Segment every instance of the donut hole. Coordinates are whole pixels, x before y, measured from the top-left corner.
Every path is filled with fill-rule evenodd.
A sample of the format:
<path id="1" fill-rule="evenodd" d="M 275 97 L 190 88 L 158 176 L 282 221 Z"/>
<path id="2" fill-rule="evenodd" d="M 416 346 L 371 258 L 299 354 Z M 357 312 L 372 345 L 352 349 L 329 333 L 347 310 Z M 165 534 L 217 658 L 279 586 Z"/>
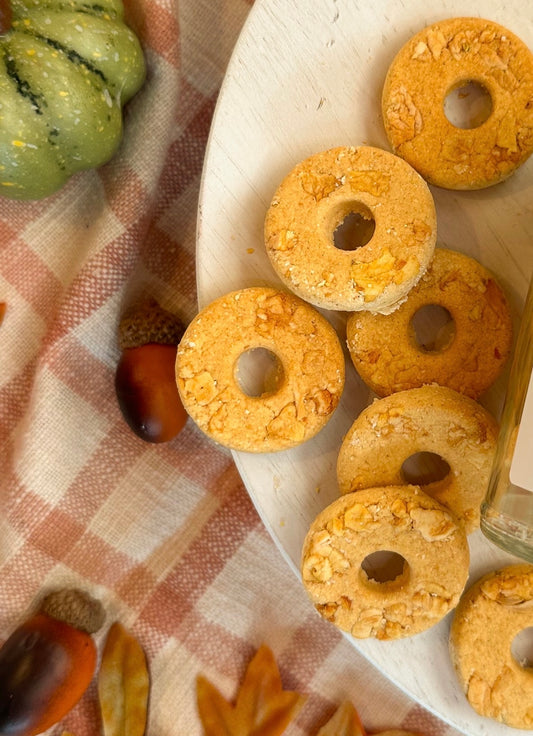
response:
<path id="1" fill-rule="evenodd" d="M 380 584 L 389 583 L 394 583 L 402 586 L 406 581 L 408 574 L 409 567 L 404 557 L 396 552 L 385 550 L 379 550 L 366 556 L 361 565 L 361 569 L 367 581 Z"/>
<path id="2" fill-rule="evenodd" d="M 421 486 L 428 486 L 435 483 L 440 482 L 447 478 L 450 472 L 450 467 L 446 460 L 439 455 L 433 452 L 421 451 L 409 456 L 403 463 L 401 469 L 401 475 L 405 483 Z"/>
<path id="3" fill-rule="evenodd" d="M 448 121 L 455 127 L 461 129 L 474 129 L 480 127 L 490 116 L 492 112 L 492 99 L 490 94 L 483 84 L 474 80 L 464 80 L 453 86 L 446 95 L 444 101 L 444 113 Z"/>
<path id="4" fill-rule="evenodd" d="M 528 627 L 519 632 L 513 639 L 511 643 L 511 654 L 518 665 L 524 668 L 533 668 L 533 627 Z"/>
<path id="5" fill-rule="evenodd" d="M 283 380 L 284 373 L 282 364 L 278 357 L 271 351 L 265 348 L 258 347 L 249 349 L 240 355 L 235 366 L 235 379 L 240 388 L 249 397 L 259 397 L 275 393 L 279 388 Z"/>
<path id="6" fill-rule="evenodd" d="M 369 208 L 365 205 L 359 202 L 355 202 L 345 206 L 337 213 L 336 222 L 333 232 L 333 242 L 336 248 L 345 251 L 352 251 L 364 246 L 372 239 L 375 229 L 375 220 Z"/>
<path id="7" fill-rule="evenodd" d="M 451 345 L 455 338 L 456 331 L 455 326 L 455 322 L 450 312 L 443 306 L 436 304 L 426 304 L 418 309 L 411 318 L 410 325 L 410 329 L 415 343 L 418 349 L 425 353 L 439 353 L 444 351 Z"/>

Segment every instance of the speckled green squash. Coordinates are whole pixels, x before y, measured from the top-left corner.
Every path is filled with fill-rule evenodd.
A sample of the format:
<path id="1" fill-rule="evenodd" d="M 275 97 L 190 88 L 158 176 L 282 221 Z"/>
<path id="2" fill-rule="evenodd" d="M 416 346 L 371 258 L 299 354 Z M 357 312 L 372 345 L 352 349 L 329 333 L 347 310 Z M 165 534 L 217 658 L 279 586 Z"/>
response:
<path id="1" fill-rule="evenodd" d="M 137 37 L 124 23 L 121 0 L 104 0 L 93 3 L 76 0 L 11 0 L 11 27 L 0 39 L 0 196 L 18 199 L 38 199 L 56 192 L 76 171 L 99 167 L 113 156 L 122 139 L 122 106 L 141 88 L 145 75 L 144 57 Z"/>

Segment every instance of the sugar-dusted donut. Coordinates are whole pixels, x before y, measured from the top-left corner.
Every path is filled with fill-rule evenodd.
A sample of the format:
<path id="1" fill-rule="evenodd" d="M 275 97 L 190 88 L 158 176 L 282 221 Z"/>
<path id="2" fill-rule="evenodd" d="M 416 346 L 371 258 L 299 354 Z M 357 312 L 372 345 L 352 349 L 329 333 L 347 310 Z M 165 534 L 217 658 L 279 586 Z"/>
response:
<path id="1" fill-rule="evenodd" d="M 425 182 L 404 160 L 388 152 L 374 147 L 339 147 L 313 155 L 297 165 L 285 178 L 277 189 L 266 215 L 264 229 L 266 249 L 275 271 L 290 290 L 318 307 L 334 310 L 367 310 L 383 313 L 390 312 L 420 278 L 432 257 L 436 238 L 436 218 L 433 198 Z M 367 243 L 353 250 L 344 250 L 335 246 L 334 232 L 351 212 L 375 222 L 374 233 Z"/>
<path id="2" fill-rule="evenodd" d="M 341 496 L 320 512 L 311 525 L 304 541 L 301 563 L 303 584 L 314 605 L 322 616 L 356 638 L 396 639 L 413 635 L 429 628 L 442 619 L 457 603 L 467 581 L 469 562 L 469 550 L 466 535 L 450 512 L 415 486 L 390 486 L 370 488 Z M 365 561 L 376 552 L 393 553 L 403 558 L 403 569 L 395 579 L 379 582 L 365 571 Z"/>
<path id="3" fill-rule="evenodd" d="M 470 17 L 461 17 L 440 21 L 425 28 L 412 37 L 399 51 L 387 72 L 382 95 L 382 113 L 387 136 L 394 152 L 404 158 L 431 184 L 450 189 L 479 189 L 495 184 L 507 177 L 531 155 L 533 148 L 533 54 L 521 40 L 507 29 L 492 21 Z M 460 129 L 449 122 L 444 110 L 444 100 L 451 90 L 463 87 L 467 82 L 475 82 L 485 89 L 491 97 L 492 109 L 488 118 L 478 127 Z"/>
<path id="4" fill-rule="evenodd" d="M 350 315 L 347 322 L 347 343 L 352 360 L 361 378 L 379 396 L 433 382 L 450 387 L 475 399 L 491 386 L 503 369 L 512 347 L 512 318 L 505 294 L 491 273 L 474 259 L 460 253 L 442 248 L 436 248 L 433 261 L 420 281 L 412 290 L 403 304 L 392 314 L 387 316 L 359 313 Z M 454 331 L 451 341 L 440 348 L 429 351 L 418 345 L 412 321 L 417 311 L 429 305 L 437 305 L 448 311 L 453 321 Z"/>
<path id="5" fill-rule="evenodd" d="M 252 452 L 270 452 L 293 447 L 311 438 L 327 423 L 338 404 L 343 389 L 345 366 L 341 344 L 331 324 L 314 308 L 294 295 L 270 287 L 250 287 L 224 295 L 202 309 L 189 325 L 178 347 L 176 363 L 176 381 L 184 407 L 195 422 L 210 437 L 228 448 Z M 276 356 L 281 366 L 282 373 L 275 387 L 259 396 L 249 396 L 241 387 L 238 377 L 238 362 L 241 355 L 256 348 L 266 349 Z"/>
<path id="6" fill-rule="evenodd" d="M 498 432 L 497 422 L 490 413 L 475 401 L 446 387 L 431 385 L 399 392 L 373 402 L 360 413 L 343 439 L 337 461 L 337 479 L 342 494 L 377 485 L 394 485 L 406 483 L 403 463 L 419 453 L 433 453 L 449 464 L 449 471 L 445 477 L 423 486 L 423 490 L 451 510 L 469 534 L 479 526 L 480 504 L 486 490 L 495 450 Z"/>
<path id="7" fill-rule="evenodd" d="M 454 614 L 450 632 L 450 651 L 453 664 L 460 683 L 471 705 L 478 714 L 520 729 L 533 729 L 533 669 L 521 665 L 512 654 L 512 642 L 520 632 L 533 626 L 533 566 L 525 563 L 518 563 L 490 572 L 474 583 L 463 595 Z"/>

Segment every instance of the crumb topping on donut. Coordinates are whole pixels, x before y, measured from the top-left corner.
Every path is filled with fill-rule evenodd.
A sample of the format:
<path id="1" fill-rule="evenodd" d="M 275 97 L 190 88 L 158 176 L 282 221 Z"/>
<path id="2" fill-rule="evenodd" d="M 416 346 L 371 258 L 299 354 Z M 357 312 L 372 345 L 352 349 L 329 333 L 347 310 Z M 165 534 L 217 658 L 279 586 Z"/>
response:
<path id="1" fill-rule="evenodd" d="M 483 581 L 480 586 L 481 593 L 488 599 L 507 607 L 523 607 L 526 605 L 531 606 L 533 603 L 533 576 L 532 571 L 525 568 L 522 572 L 503 570 L 499 576 L 490 577 Z"/>
<path id="2" fill-rule="evenodd" d="M 415 138 L 423 130 L 423 120 L 421 111 L 416 105 L 411 95 L 405 86 L 401 85 L 390 96 L 388 100 L 387 116 L 394 142 L 394 146 L 398 149 L 405 143 Z"/>

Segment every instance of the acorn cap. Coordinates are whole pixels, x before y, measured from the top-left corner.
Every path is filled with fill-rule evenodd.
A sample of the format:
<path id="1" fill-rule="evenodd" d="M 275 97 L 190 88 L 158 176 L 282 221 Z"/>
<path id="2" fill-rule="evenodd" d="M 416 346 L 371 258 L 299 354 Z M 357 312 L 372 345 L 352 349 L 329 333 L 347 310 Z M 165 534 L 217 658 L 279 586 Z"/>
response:
<path id="1" fill-rule="evenodd" d="M 119 329 L 119 345 L 121 349 L 137 347 L 150 343 L 173 345 L 178 345 L 185 331 L 185 327 L 178 316 L 162 308 L 156 301 L 153 299 L 136 306 L 124 315 L 120 322 Z"/>
<path id="2" fill-rule="evenodd" d="M 76 589 L 61 589 L 47 594 L 41 602 L 40 611 L 49 616 L 85 632 L 91 634 L 99 630 L 105 621 L 105 611 L 101 603 L 82 590 Z"/>

